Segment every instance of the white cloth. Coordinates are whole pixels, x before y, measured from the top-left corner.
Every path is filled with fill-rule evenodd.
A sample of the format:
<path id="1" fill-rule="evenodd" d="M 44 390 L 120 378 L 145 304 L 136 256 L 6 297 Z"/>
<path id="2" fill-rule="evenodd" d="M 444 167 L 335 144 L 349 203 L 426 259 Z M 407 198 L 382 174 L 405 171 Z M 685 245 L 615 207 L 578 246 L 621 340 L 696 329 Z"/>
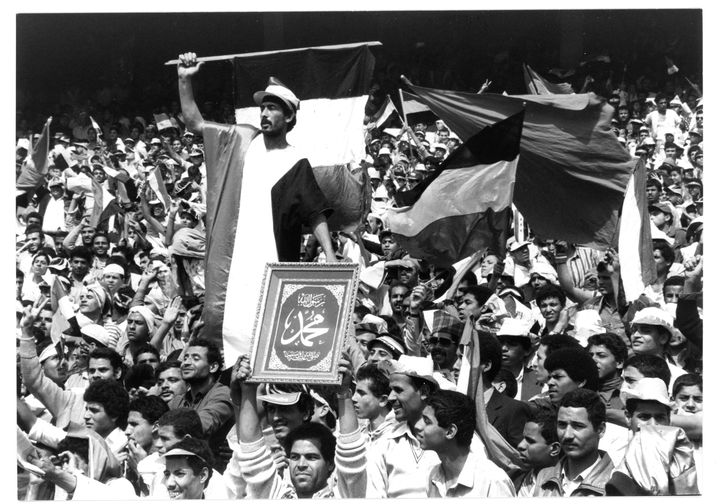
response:
<path id="1" fill-rule="evenodd" d="M 273 225 L 271 198 L 271 189 L 280 178 L 301 159 L 298 150 L 290 145 L 284 149 L 267 150 L 264 143 L 264 135 L 259 135 L 251 142 L 245 157 L 237 228 L 225 299 L 232 300 L 232 309 L 225 311 L 223 323 L 223 336 L 225 343 L 225 363 L 233 364 L 241 353 L 250 353 L 250 344 L 266 263 L 278 261 Z"/>
<path id="2" fill-rule="evenodd" d="M 57 200 L 51 197 L 48 202 L 45 213 L 43 217 L 43 231 L 46 233 L 53 233 L 59 231 L 68 232 L 65 223 L 65 203 L 62 197 L 57 199 Z"/>

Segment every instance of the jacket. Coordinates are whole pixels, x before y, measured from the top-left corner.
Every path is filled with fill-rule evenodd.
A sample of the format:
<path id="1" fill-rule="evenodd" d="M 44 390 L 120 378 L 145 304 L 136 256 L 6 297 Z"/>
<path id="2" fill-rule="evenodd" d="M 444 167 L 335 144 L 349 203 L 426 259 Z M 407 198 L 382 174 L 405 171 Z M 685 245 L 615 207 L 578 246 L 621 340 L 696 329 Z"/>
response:
<path id="1" fill-rule="evenodd" d="M 582 482 L 577 489 L 572 492 L 571 496 L 605 496 L 605 486 L 612 474 L 614 467 L 612 460 L 606 452 L 600 451 L 600 461 Z M 566 461 L 566 457 L 563 456 L 555 466 L 542 469 L 538 474 L 536 483 L 534 496 L 551 497 L 564 497 L 561 482 L 561 478 L 562 468 Z"/>

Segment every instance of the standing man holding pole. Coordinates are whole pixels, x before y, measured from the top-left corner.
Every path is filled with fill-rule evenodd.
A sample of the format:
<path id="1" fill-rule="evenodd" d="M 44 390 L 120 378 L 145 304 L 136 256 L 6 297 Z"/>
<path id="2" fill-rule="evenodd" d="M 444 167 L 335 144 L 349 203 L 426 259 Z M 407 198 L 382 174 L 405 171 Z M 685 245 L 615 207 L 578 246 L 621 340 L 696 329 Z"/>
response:
<path id="1" fill-rule="evenodd" d="M 336 261 L 327 221 L 332 210 L 318 185 L 309 162 L 301 156 L 297 148 L 288 144 L 286 136 L 296 124 L 300 102 L 293 92 L 277 79 L 270 77 L 267 88 L 254 94 L 253 99 L 260 108 L 260 130 L 250 125 L 225 125 L 204 120 L 195 101 L 191 80 L 202 65 L 194 53 L 180 54 L 177 70 L 180 101 L 185 123 L 189 131 L 203 135 L 208 176 L 206 310 L 223 314 L 222 320 L 205 320 L 208 337 L 216 337 L 221 332 L 224 344 L 226 362 L 234 362 L 241 353 L 249 353 L 258 295 L 261 289 L 265 263 L 279 261 L 299 261 L 302 225 L 310 227 L 325 252 L 328 262 Z"/>

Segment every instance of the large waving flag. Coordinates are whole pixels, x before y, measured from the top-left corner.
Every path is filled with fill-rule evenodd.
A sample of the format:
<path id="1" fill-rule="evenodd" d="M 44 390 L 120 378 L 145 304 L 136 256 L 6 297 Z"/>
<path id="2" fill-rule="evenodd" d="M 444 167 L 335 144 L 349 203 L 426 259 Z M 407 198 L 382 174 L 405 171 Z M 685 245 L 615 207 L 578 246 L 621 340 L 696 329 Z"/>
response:
<path id="1" fill-rule="evenodd" d="M 334 210 L 328 222 L 329 227 L 334 230 L 354 231 L 363 221 L 368 210 L 363 203 L 369 193 L 362 172 L 349 170 L 349 164 L 366 158 L 363 123 L 375 60 L 370 47 L 379 46 L 379 41 L 331 46 L 325 46 L 237 55 L 233 57 L 236 88 L 236 123 L 259 127 L 260 113 L 252 97 L 255 91 L 265 89 L 269 77 L 274 76 L 290 88 L 301 101 L 295 128 L 288 135 L 288 143 L 300 148 L 312 166 L 318 183 Z"/>
<path id="2" fill-rule="evenodd" d="M 483 247 L 490 247 L 496 250 L 503 249 L 512 216 L 512 204 L 524 114 L 522 111 L 509 118 L 480 130 L 447 158 L 436 172 L 412 190 L 399 193 L 395 197 L 399 208 L 388 210 L 388 223 L 397 240 L 414 257 L 425 259 L 436 264 L 448 266 L 472 254 Z"/>
<path id="3" fill-rule="evenodd" d="M 638 161 L 633 175 L 630 180 L 623 203 L 619 228 L 618 251 L 619 259 L 621 266 L 621 274 L 626 300 L 631 302 L 637 299 L 643 292 L 646 286 L 651 284 L 656 280 L 657 276 L 653 253 L 653 248 L 651 230 L 651 223 L 649 215 L 646 191 L 646 175 L 645 160 L 642 156 Z"/>
<path id="4" fill-rule="evenodd" d="M 523 72 L 526 86 L 529 93 L 538 95 L 541 94 L 572 94 L 575 92 L 569 83 L 560 83 L 556 84 L 548 81 L 542 77 L 527 64 L 523 64 Z"/>
<path id="5" fill-rule="evenodd" d="M 619 213 L 634 165 L 629 154 L 620 144 L 610 128 L 613 108 L 602 99 L 593 94 L 504 96 L 496 94 L 478 94 L 426 88 L 410 85 L 413 92 L 425 103 L 463 140 L 469 139 L 483 127 L 497 122 L 526 108 L 513 201 L 535 233 L 542 238 L 553 238 L 600 248 L 608 247 L 615 239 Z"/>

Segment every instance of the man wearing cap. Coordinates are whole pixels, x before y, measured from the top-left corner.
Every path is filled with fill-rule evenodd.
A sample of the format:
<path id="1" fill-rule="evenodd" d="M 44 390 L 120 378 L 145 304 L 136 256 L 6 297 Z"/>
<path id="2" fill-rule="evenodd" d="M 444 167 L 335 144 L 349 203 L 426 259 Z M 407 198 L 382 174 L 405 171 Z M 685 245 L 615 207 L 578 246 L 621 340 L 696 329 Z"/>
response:
<path id="1" fill-rule="evenodd" d="M 671 378 L 668 389 L 672 391 L 672 386 L 676 378 L 686 373 L 683 369 L 671 363 L 666 354 L 668 346 L 674 330 L 672 315 L 661 308 L 655 307 L 648 307 L 637 312 L 631 323 L 631 347 L 635 355 L 653 355 L 663 358 L 667 363 L 670 370 Z"/>
<path id="2" fill-rule="evenodd" d="M 183 439 L 161 457 L 160 462 L 165 465 L 163 483 L 167 488 L 169 499 L 176 500 L 204 499 L 206 490 L 213 473 L 213 455 L 206 441 L 188 437 Z"/>
<path id="3" fill-rule="evenodd" d="M 673 248 L 676 249 L 685 245 L 685 231 L 673 225 L 675 213 L 675 209 L 673 208 L 672 204 L 667 201 L 659 201 L 649 205 L 649 211 L 652 222 L 658 229 L 674 240 Z"/>
<path id="4" fill-rule="evenodd" d="M 403 356 L 397 361 L 381 365 L 381 369 L 388 373 L 391 392 L 388 400 L 393 404 L 396 422 L 393 429 L 369 447 L 367 473 L 367 498 L 376 498 L 427 497 L 426 486 L 431 468 L 440 462 L 436 452 L 423 450 L 415 435 L 414 426 L 420 420 L 425 404 L 425 399 L 438 388 L 437 381 L 433 376 L 433 365 L 431 360 L 420 357 Z"/>
<path id="5" fill-rule="evenodd" d="M 672 405 L 664 382 L 658 378 L 642 378 L 636 382 L 632 388 L 624 391 L 622 397 L 626 406 L 626 413 L 633 436 L 628 446 L 624 459 L 617 467 L 607 485 L 608 495 L 699 495 L 697 484 L 697 469 L 694 458 L 692 446 L 686 435 L 680 428 L 671 426 L 670 421 Z"/>
<path id="6" fill-rule="evenodd" d="M 207 254 L 208 265 L 228 257 L 232 258 L 227 270 L 211 268 L 206 272 L 207 283 L 211 285 L 227 283 L 227 291 L 214 293 L 210 288 L 208 303 L 232 303 L 233 309 L 224 311 L 222 331 L 227 359 L 231 361 L 249 348 L 255 316 L 255 308 L 266 261 L 298 261 L 300 257 L 300 239 L 303 224 L 310 226 L 324 251 L 328 262 L 336 261 L 327 221 L 332 210 L 318 185 L 309 162 L 287 140 L 287 134 L 295 125 L 300 102 L 293 92 L 276 79 L 271 78 L 265 91 L 256 92 L 253 97 L 260 110 L 260 130 L 248 125 L 222 125 L 204 120 L 193 97 L 192 78 L 199 71 L 201 64 L 193 52 L 179 55 L 178 82 L 181 106 L 188 131 L 203 134 L 208 172 L 208 192 L 212 194 L 208 215 L 208 235 L 214 235 L 214 242 Z M 253 246 L 248 248 L 244 242 L 248 236 L 253 236 Z M 221 231 L 214 230 L 218 224 L 224 224 Z M 225 218 L 216 220 L 216 214 Z"/>
<path id="7" fill-rule="evenodd" d="M 38 206 L 38 211 L 42 216 L 42 229 L 47 234 L 53 235 L 59 232 L 67 232 L 65 220 L 65 202 L 63 197 L 65 192 L 65 188 L 63 180 L 57 176 L 48 181 L 47 185 L 49 192 L 40 198 Z"/>
<path id="8" fill-rule="evenodd" d="M 517 383 L 517 392 L 514 398 L 525 402 L 540 392 L 542 387 L 538 382 L 537 374 L 528 363 L 533 351 L 530 336 L 530 324 L 525 320 L 509 318 L 504 318 L 497 334 L 498 339 L 501 345 L 502 355 L 501 367 L 510 370 Z"/>
<path id="9" fill-rule="evenodd" d="M 351 365 L 346 359 L 340 359 L 339 370 L 342 377 L 340 387 L 337 392 L 338 406 L 338 430 L 337 441 L 329 429 L 321 424 L 306 421 L 288 431 L 283 440 L 283 445 L 288 461 L 286 474 L 290 479 L 281 476 L 263 436 L 257 408 L 257 384 L 249 384 L 247 380 L 251 375 L 249 356 L 243 355 L 238 360 L 233 370 L 232 386 L 235 409 L 237 437 L 239 444 L 233 455 L 232 467 L 236 462 L 248 484 L 248 498 L 360 498 L 365 497 L 366 481 L 365 465 L 367 439 L 360 430 L 351 398 L 350 384 L 352 377 Z"/>
<path id="10" fill-rule="evenodd" d="M 433 318 L 433 327 L 430 336 L 427 340 L 429 352 L 434 362 L 435 370 L 440 372 L 445 378 L 454 383 L 455 379 L 453 373 L 457 361 L 459 357 L 458 352 L 459 343 L 463 332 L 464 324 L 458 319 L 443 311 L 436 311 Z"/>

